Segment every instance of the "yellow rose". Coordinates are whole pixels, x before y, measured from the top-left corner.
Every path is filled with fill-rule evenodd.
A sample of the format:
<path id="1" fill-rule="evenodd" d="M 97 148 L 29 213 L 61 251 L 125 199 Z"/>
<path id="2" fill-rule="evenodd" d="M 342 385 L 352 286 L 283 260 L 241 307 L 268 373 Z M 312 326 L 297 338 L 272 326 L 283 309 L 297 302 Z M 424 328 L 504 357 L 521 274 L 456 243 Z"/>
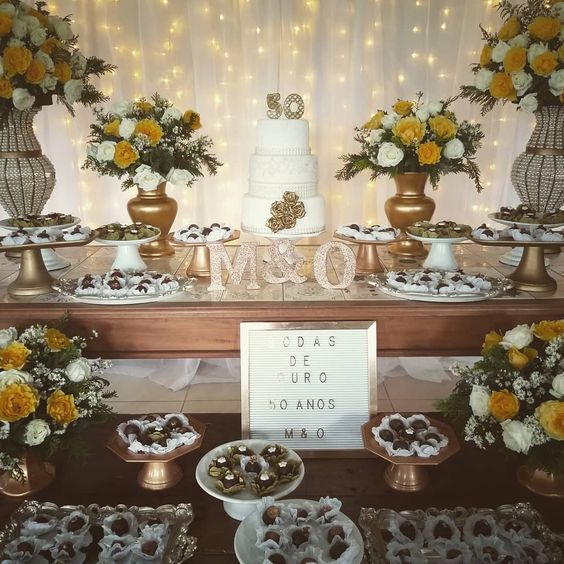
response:
<path id="1" fill-rule="evenodd" d="M 523 69 L 526 63 L 526 59 L 527 51 L 524 47 L 520 47 L 516 46 L 509 49 L 504 59 L 503 63 L 505 71 L 509 73 L 517 72 Z"/>
<path id="2" fill-rule="evenodd" d="M 516 93 L 510 76 L 506 73 L 499 72 L 495 73 L 490 84 L 489 90 L 492 96 L 499 99 L 502 98 L 510 100 L 514 100 L 516 97 Z"/>
<path id="3" fill-rule="evenodd" d="M 541 54 L 534 58 L 531 64 L 531 67 L 535 74 L 545 77 L 549 76 L 553 72 L 557 66 L 558 62 L 558 58 L 557 53 L 552 51 L 548 51 Z"/>
<path id="4" fill-rule="evenodd" d="M 37 393 L 32 387 L 27 384 L 12 384 L 0 391 L 0 421 L 13 422 L 17 421 L 26 417 L 35 411 L 39 401 L 39 397 Z"/>
<path id="5" fill-rule="evenodd" d="M 421 141 L 425 133 L 426 126 L 415 117 L 404 117 L 397 121 L 392 128 L 394 135 L 400 139 L 404 145 L 409 145 L 417 143 Z"/>
<path id="6" fill-rule="evenodd" d="M 530 363 L 529 362 L 538 356 L 538 351 L 532 348 L 526 347 L 521 350 L 516 349 L 515 347 L 511 347 L 507 353 L 507 358 L 512 367 L 521 370 Z"/>
<path id="7" fill-rule="evenodd" d="M 537 17 L 529 24 L 528 29 L 531 35 L 543 41 L 548 41 L 554 38 L 560 33 L 561 25 L 559 21 L 555 18 L 542 16 Z"/>
<path id="8" fill-rule="evenodd" d="M 56 78 L 63 84 L 67 82 L 71 79 L 72 73 L 70 65 L 64 62 L 55 62 L 54 69 L 53 73 Z"/>
<path id="9" fill-rule="evenodd" d="M 201 124 L 200 115 L 196 112 L 192 110 L 188 110 L 183 114 L 183 118 L 184 123 L 188 125 L 190 129 L 195 130 L 201 128 Z"/>
<path id="10" fill-rule="evenodd" d="M 45 338 L 48 346 L 51 351 L 56 352 L 69 348 L 72 344 L 69 338 L 65 334 L 54 328 L 48 328 L 45 333 Z"/>
<path id="11" fill-rule="evenodd" d="M 480 59 L 480 66 L 484 67 L 487 65 L 491 62 L 492 48 L 488 43 L 486 43 L 483 48 L 481 52 Z"/>
<path id="12" fill-rule="evenodd" d="M 17 341 L 14 341 L 5 348 L 0 350 L 0 365 L 5 370 L 18 369 L 16 370 L 22 369 L 25 365 L 28 357 L 31 353 L 31 351 L 21 343 Z"/>
<path id="13" fill-rule="evenodd" d="M 499 333 L 495 331 L 491 331 L 486 334 L 482 348 L 481 353 L 483 355 L 497 345 L 503 340 L 503 336 Z"/>
<path id="14" fill-rule="evenodd" d="M 12 97 L 13 90 L 12 87 L 11 83 L 9 79 L 5 77 L 1 77 L 3 78 L 0 78 L 0 97 L 8 99 Z"/>
<path id="15" fill-rule="evenodd" d="M 419 164 L 424 165 L 431 165 L 435 164 L 440 161 L 441 153 L 441 148 L 433 141 L 423 143 L 418 147 L 417 152 Z"/>
<path id="16" fill-rule="evenodd" d="M 52 37 L 47 38 L 45 42 L 41 45 L 40 49 L 44 52 L 50 55 L 51 54 L 58 48 L 60 47 L 60 42 L 56 37 L 52 36 Z"/>
<path id="17" fill-rule="evenodd" d="M 518 398 L 512 393 L 507 390 L 500 391 L 493 391 L 488 401 L 489 412 L 499 421 L 504 421 L 513 418 L 518 414 L 520 405 Z"/>
<path id="18" fill-rule="evenodd" d="M 114 119 L 114 120 L 106 124 L 103 129 L 104 134 L 109 135 L 116 137 L 120 137 L 119 133 L 120 121 L 119 119 Z"/>
<path id="19" fill-rule="evenodd" d="M 544 341 L 548 341 L 553 339 L 561 335 L 564 335 L 564 319 L 554 321 L 542 321 L 538 323 L 533 325 L 533 334 L 538 338 Z"/>
<path id="20" fill-rule="evenodd" d="M 142 112 L 142 113 L 146 114 L 150 113 L 153 108 L 153 106 L 151 103 L 144 100 L 142 100 L 135 102 L 134 106 Z"/>
<path id="21" fill-rule="evenodd" d="M 408 115 L 411 111 L 413 106 L 413 102 L 402 100 L 398 100 L 392 107 L 395 113 L 399 115 L 404 116 Z"/>
<path id="22" fill-rule="evenodd" d="M 362 129 L 378 129 L 381 127 L 382 123 L 382 118 L 385 114 L 385 112 L 381 111 L 379 111 L 371 117 L 362 127 Z"/>
<path id="23" fill-rule="evenodd" d="M 498 33 L 498 38 L 503 41 L 507 41 L 513 38 L 520 33 L 521 25 L 519 20 L 516 16 L 512 16 L 506 21 L 500 29 Z"/>
<path id="24" fill-rule="evenodd" d="M 26 72 L 25 77 L 28 83 L 33 84 L 40 84 L 45 76 L 46 70 L 44 65 L 38 59 L 34 59 L 31 63 Z"/>
<path id="25" fill-rule="evenodd" d="M 135 129 L 135 135 L 145 135 L 149 138 L 151 145 L 155 145 L 159 142 L 163 135 L 163 131 L 159 124 L 155 120 L 151 119 L 142 119 L 136 124 Z"/>
<path id="26" fill-rule="evenodd" d="M 139 156 L 136 150 L 132 147 L 130 143 L 126 141 L 122 141 L 117 144 L 115 148 L 114 161 L 116 165 L 120 168 L 124 169 L 128 167 L 133 163 L 138 160 Z"/>
<path id="27" fill-rule="evenodd" d="M 432 131 L 440 138 L 444 140 L 449 140 L 455 137 L 458 129 L 457 125 L 450 119 L 442 115 L 438 115 L 433 117 L 429 118 L 428 122 L 430 126 Z"/>
<path id="28" fill-rule="evenodd" d="M 71 394 L 64 394 L 62 390 L 57 390 L 51 394 L 47 400 L 47 414 L 59 424 L 66 425 L 78 419 L 79 415 L 74 402 L 74 396 Z"/>
<path id="29" fill-rule="evenodd" d="M 535 409 L 535 415 L 548 436 L 556 440 L 564 440 L 564 401 L 551 400 L 543 403 Z"/>
<path id="30" fill-rule="evenodd" d="M 1 11 L 0 16 L 0 37 L 3 37 L 9 34 L 12 28 L 12 20 L 11 16 Z"/>
<path id="31" fill-rule="evenodd" d="M 18 74 L 24 74 L 28 68 L 32 61 L 32 53 L 26 47 L 5 47 L 3 54 L 3 64 L 6 75 L 11 76 Z"/>

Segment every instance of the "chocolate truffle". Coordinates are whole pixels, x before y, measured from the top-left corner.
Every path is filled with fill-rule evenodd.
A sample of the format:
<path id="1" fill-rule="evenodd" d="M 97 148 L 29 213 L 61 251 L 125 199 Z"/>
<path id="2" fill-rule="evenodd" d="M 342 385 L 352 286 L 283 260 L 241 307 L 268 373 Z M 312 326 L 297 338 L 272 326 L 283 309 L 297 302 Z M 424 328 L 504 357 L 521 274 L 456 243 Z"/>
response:
<path id="1" fill-rule="evenodd" d="M 257 478 L 257 482 L 261 489 L 264 489 L 269 487 L 274 484 L 275 480 L 276 480 L 275 476 L 271 474 L 267 471 L 264 471 L 259 474 Z"/>
<path id="2" fill-rule="evenodd" d="M 239 482 L 238 478 L 231 472 L 227 472 L 221 479 L 221 481 L 225 489 L 228 489 L 238 484 Z"/>
<path id="3" fill-rule="evenodd" d="M 69 520 L 67 527 L 67 530 L 71 532 L 75 532 L 83 528 L 86 523 L 86 521 L 83 517 L 79 516 L 74 516 L 73 518 Z"/>
<path id="4" fill-rule="evenodd" d="M 213 227 L 219 228 L 220 226 L 220 224 L 216 222 L 212 223 L 210 226 L 211 228 L 215 228 Z"/>
<path id="5" fill-rule="evenodd" d="M 275 523 L 276 520 L 279 516 L 279 510 L 277 506 L 270 506 L 263 512 L 262 517 L 263 522 L 267 525 L 271 525 Z"/>
<path id="6" fill-rule="evenodd" d="M 174 416 L 169 419 L 166 424 L 167 427 L 172 430 L 179 428 L 183 426 L 183 422 L 178 417 Z"/>
<path id="7" fill-rule="evenodd" d="M 273 541 L 277 544 L 279 544 L 281 538 L 279 533 L 275 531 L 271 530 L 269 530 L 265 533 L 264 537 L 264 541 L 272 540 Z"/>
<path id="8" fill-rule="evenodd" d="M 402 534 L 403 534 L 411 540 L 415 540 L 417 533 L 417 531 L 415 527 L 412 523 L 408 521 L 403 521 L 405 522 L 402 522 L 399 528 Z"/>
<path id="9" fill-rule="evenodd" d="M 149 527 L 160 525 L 164 523 L 163 522 L 160 518 L 156 517 L 152 517 L 146 522 L 146 526 L 150 526 Z"/>
<path id="10" fill-rule="evenodd" d="M 276 470 L 279 476 L 286 476 L 292 473 L 292 468 L 288 463 L 288 461 L 284 460 L 278 462 L 276 466 Z"/>
<path id="11" fill-rule="evenodd" d="M 462 552 L 459 550 L 454 548 L 450 548 L 446 553 L 446 557 L 449 559 L 454 559 L 459 557 L 462 556 Z"/>
<path id="12" fill-rule="evenodd" d="M 183 426 L 176 429 L 175 432 L 179 434 L 187 434 L 193 432 L 191 431 L 193 430 L 188 427 Z"/>
<path id="13" fill-rule="evenodd" d="M 37 523 L 48 523 L 51 519 L 52 518 L 47 515 L 43 514 L 39 514 L 35 516 L 33 520 Z"/>
<path id="14" fill-rule="evenodd" d="M 392 533 L 387 529 L 380 529 L 380 533 L 383 541 L 387 544 L 388 543 L 394 538 Z"/>
<path id="15" fill-rule="evenodd" d="M 484 547 L 483 547 L 482 551 L 484 555 L 489 555 L 491 560 L 496 561 L 497 561 L 499 557 L 499 553 L 498 552 L 494 547 L 490 546 L 486 546 Z"/>
<path id="16" fill-rule="evenodd" d="M 451 539 L 453 535 L 453 531 L 450 525 L 449 525 L 443 521 L 438 521 L 435 526 L 433 530 L 433 534 L 436 539 L 440 538 Z"/>
<path id="17" fill-rule="evenodd" d="M 389 428 L 398 433 L 405 429 L 405 426 L 402 420 L 395 418 L 396 419 L 391 419 L 389 422 Z"/>
<path id="18" fill-rule="evenodd" d="M 240 444 L 242 445 L 235 446 L 233 450 L 236 455 L 246 456 L 250 456 L 254 455 L 254 452 L 244 444 Z"/>
<path id="19" fill-rule="evenodd" d="M 259 473 L 261 470 L 261 466 L 258 460 L 255 456 L 253 456 L 249 458 L 244 467 L 245 471 L 249 473 Z"/>
<path id="20" fill-rule="evenodd" d="M 196 224 L 190 224 L 188 227 L 188 229 L 199 229 L 199 226 Z"/>
<path id="21" fill-rule="evenodd" d="M 218 468 L 226 468 L 231 469 L 232 466 L 231 461 L 224 456 L 220 456 L 214 461 L 212 465 Z"/>
<path id="22" fill-rule="evenodd" d="M 118 518 L 114 520 L 111 526 L 111 531 L 118 536 L 122 536 L 126 535 L 129 531 L 129 525 L 126 519 L 122 517 L 118 517 Z"/>
<path id="23" fill-rule="evenodd" d="M 293 545 L 298 548 L 300 546 L 304 543 L 308 542 L 310 534 L 309 528 L 302 528 L 294 531 L 291 536 Z"/>
<path id="24" fill-rule="evenodd" d="M 108 287 L 113 290 L 118 290 L 122 288 L 122 284 L 121 283 L 118 279 L 114 278 L 112 278 L 108 283 Z"/>
<path id="25" fill-rule="evenodd" d="M 414 430 L 418 430 L 427 429 L 428 427 L 427 423 L 423 420 L 419 419 L 415 419 L 411 424 L 411 426 Z"/>
<path id="26" fill-rule="evenodd" d="M 357 231 L 360 231 L 360 228 L 358 224 L 354 224 L 354 223 L 348 226 L 349 228 Z"/>
<path id="27" fill-rule="evenodd" d="M 131 434 L 135 435 L 139 435 L 140 431 L 139 427 L 137 425 L 130 423 L 124 429 L 124 434 L 127 436 Z"/>
<path id="28" fill-rule="evenodd" d="M 302 519 L 306 519 L 308 516 L 308 512 L 306 509 L 302 508 L 298 508 L 296 512 L 296 517 Z"/>
<path id="29" fill-rule="evenodd" d="M 202 235 L 205 236 L 209 235 L 211 233 L 211 229 L 206 227 L 201 230 Z"/>
<path id="30" fill-rule="evenodd" d="M 327 535 L 327 539 L 329 543 L 331 543 L 335 537 L 339 537 L 342 539 L 346 538 L 345 537 L 345 533 L 343 529 L 340 525 L 336 525 L 332 527 L 328 531 Z"/>
<path id="31" fill-rule="evenodd" d="M 430 440 L 432 439 L 438 441 L 436 442 L 440 442 L 441 439 L 439 435 L 433 432 L 425 434 L 424 440 Z"/>
<path id="32" fill-rule="evenodd" d="M 491 525 L 484 519 L 480 519 L 475 522 L 473 529 L 473 534 L 476 536 L 482 535 L 485 536 L 491 536 L 492 532 Z"/>
<path id="33" fill-rule="evenodd" d="M 32 544 L 24 541 L 25 542 L 20 542 L 17 546 L 17 550 L 20 552 L 29 554 L 33 554 L 34 548 Z"/>
<path id="34" fill-rule="evenodd" d="M 349 548 L 348 544 L 339 539 L 330 547 L 329 554 L 335 561 Z"/>
<path id="35" fill-rule="evenodd" d="M 382 440 L 387 442 L 391 442 L 394 440 L 394 436 L 392 432 L 387 429 L 383 429 L 379 431 L 379 436 Z"/>
<path id="36" fill-rule="evenodd" d="M 66 541 L 58 545 L 58 551 L 63 552 L 64 552 L 71 558 L 75 557 L 76 552 L 74 547 L 71 541 Z"/>
<path id="37" fill-rule="evenodd" d="M 392 446 L 395 450 L 401 450 L 399 449 L 409 450 L 409 446 L 410 446 L 408 442 L 402 439 L 395 439 L 397 440 L 393 441 Z"/>
<path id="38" fill-rule="evenodd" d="M 141 419 L 142 421 L 151 422 L 155 422 L 159 416 L 156 414 L 146 414 L 148 415 L 144 415 Z"/>
<path id="39" fill-rule="evenodd" d="M 504 524 L 504 529 L 507 531 L 513 531 L 518 532 L 522 530 L 523 526 L 518 520 L 512 519 L 511 519 Z"/>
<path id="40" fill-rule="evenodd" d="M 283 555 L 279 554 L 273 554 L 269 556 L 268 560 L 274 564 L 286 564 L 286 560 Z"/>
<path id="41" fill-rule="evenodd" d="M 157 541 L 153 540 L 149 540 L 142 543 L 141 547 L 141 551 L 142 553 L 150 556 L 154 556 L 157 551 L 158 547 L 158 545 Z"/>

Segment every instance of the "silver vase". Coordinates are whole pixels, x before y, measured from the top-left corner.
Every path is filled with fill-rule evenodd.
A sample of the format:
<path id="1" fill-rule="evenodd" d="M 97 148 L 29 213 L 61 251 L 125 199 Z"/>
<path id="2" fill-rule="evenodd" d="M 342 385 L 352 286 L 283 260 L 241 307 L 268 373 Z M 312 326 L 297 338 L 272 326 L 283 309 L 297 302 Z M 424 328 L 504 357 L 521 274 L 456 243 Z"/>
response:
<path id="1" fill-rule="evenodd" d="M 10 217 L 27 214 L 40 214 L 51 195 L 55 186 L 55 170 L 51 162 L 42 152 L 41 147 L 33 131 L 33 121 L 40 108 L 33 108 L 25 111 L 14 110 L 10 111 L 4 124 L 0 126 L 0 204 Z"/>
<path id="2" fill-rule="evenodd" d="M 536 126 L 527 145 L 526 151 L 517 157 L 512 168 L 511 179 L 521 202 L 540 212 L 555 211 L 564 205 L 564 106 L 547 106 L 535 113 L 537 121 Z"/>

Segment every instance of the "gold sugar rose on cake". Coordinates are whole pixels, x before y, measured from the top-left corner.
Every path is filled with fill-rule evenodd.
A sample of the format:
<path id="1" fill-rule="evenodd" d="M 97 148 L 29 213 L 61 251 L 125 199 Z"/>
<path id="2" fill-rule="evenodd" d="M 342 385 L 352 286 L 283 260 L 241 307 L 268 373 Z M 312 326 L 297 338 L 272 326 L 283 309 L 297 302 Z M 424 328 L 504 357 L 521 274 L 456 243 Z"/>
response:
<path id="1" fill-rule="evenodd" d="M 297 220 L 302 218 L 306 215 L 304 203 L 300 201 L 299 196 L 294 192 L 285 191 L 283 195 L 283 200 L 273 202 L 271 209 L 271 216 L 268 220 L 266 225 L 272 232 L 276 233 L 284 229 L 290 229 L 296 226 Z"/>

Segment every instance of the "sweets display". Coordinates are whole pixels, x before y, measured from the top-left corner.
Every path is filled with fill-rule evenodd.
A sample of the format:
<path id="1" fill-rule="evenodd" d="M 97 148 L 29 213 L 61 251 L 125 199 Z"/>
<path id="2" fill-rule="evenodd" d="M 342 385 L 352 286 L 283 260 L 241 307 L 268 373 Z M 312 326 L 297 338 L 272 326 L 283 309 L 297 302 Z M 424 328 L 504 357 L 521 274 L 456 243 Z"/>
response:
<path id="1" fill-rule="evenodd" d="M 516 241 L 560 242 L 564 240 L 564 233 L 547 228 L 543 224 L 533 228 L 521 227 L 515 224 L 500 231 L 495 230 L 487 225 L 483 224 L 472 231 L 472 238 L 480 240 L 499 240 L 500 238 L 511 238 Z"/>
<path id="2" fill-rule="evenodd" d="M 184 243 L 200 244 L 210 242 L 222 241 L 228 239 L 232 236 L 234 231 L 232 227 L 228 226 L 223 226 L 218 223 L 213 223 L 208 227 L 200 227 L 196 224 L 192 224 L 187 227 L 174 231 L 173 240 Z"/>
<path id="3" fill-rule="evenodd" d="M 465 224 L 461 224 L 451 221 L 442 221 L 435 223 L 424 221 L 420 221 L 406 228 L 407 232 L 418 237 L 434 239 L 441 238 L 455 238 L 466 237 L 473 230 L 470 226 Z"/>
<path id="4" fill-rule="evenodd" d="M 522 204 L 515 208 L 507 207 L 501 207 L 499 211 L 492 215 L 496 219 L 521 223 L 542 224 L 555 224 L 564 223 L 564 210 L 557 210 L 545 213 L 540 213 L 526 205 Z"/>
<path id="5" fill-rule="evenodd" d="M 65 230 L 50 228 L 29 232 L 22 228 L 12 232 L 6 236 L 0 237 L 0 246 L 14 246 L 32 244 L 44 245 L 55 242 L 68 241 L 79 241 L 88 239 L 92 235 L 92 230 L 87 226 L 76 225 L 74 228 Z"/>
<path id="6" fill-rule="evenodd" d="M 73 215 L 54 212 L 49 214 L 43 215 L 31 214 L 19 216 L 8 220 L 8 224 L 13 227 L 25 228 L 46 227 L 51 227 L 72 224 L 76 219 Z"/>
<path id="7" fill-rule="evenodd" d="M 137 222 L 129 225 L 117 223 L 113 223 L 101 226 L 97 229 L 98 233 L 98 239 L 101 239 L 111 241 L 133 241 L 142 240 L 157 236 L 161 233 L 158 228 L 139 222 Z"/>
<path id="8" fill-rule="evenodd" d="M 369 227 L 362 227 L 357 224 L 350 224 L 337 228 L 336 234 L 346 237 L 361 241 L 393 241 L 399 236 L 400 230 L 389 227 L 382 227 L 379 225 L 373 225 Z"/>
<path id="9" fill-rule="evenodd" d="M 421 270 L 390 271 L 385 274 L 386 283 L 390 288 L 406 292 L 422 294 L 439 295 L 476 294 L 492 289 L 492 281 L 482 274 L 466 274 L 463 270 L 451 271 L 435 271 L 428 269 Z"/>

